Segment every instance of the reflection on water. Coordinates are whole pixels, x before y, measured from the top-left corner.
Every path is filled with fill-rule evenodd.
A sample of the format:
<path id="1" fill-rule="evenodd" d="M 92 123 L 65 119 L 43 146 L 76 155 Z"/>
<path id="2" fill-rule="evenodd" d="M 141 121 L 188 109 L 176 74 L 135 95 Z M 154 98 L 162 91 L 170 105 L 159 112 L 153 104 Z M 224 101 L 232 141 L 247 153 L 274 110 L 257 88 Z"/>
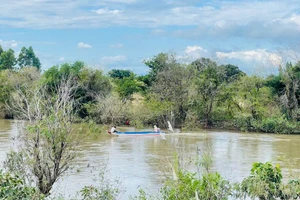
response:
<path id="1" fill-rule="evenodd" d="M 93 179 L 97 178 L 100 169 L 103 163 L 107 163 L 109 169 L 112 177 L 119 177 L 126 189 L 126 194 L 123 195 L 121 199 L 127 199 L 130 194 L 136 194 L 139 186 L 147 189 L 153 192 L 157 192 L 165 176 L 169 174 L 169 165 L 175 152 L 179 151 L 182 156 L 186 161 L 195 157 L 196 153 L 197 147 L 203 152 L 209 149 L 213 158 L 213 169 L 218 171 L 229 180 L 234 181 L 241 181 L 244 177 L 248 176 L 253 162 L 277 161 L 279 156 L 297 161 L 288 165 L 281 161 L 280 163 L 283 168 L 291 167 L 296 170 L 300 163 L 299 158 L 300 135 L 282 135 L 264 134 L 244 133 L 213 131 L 204 131 L 202 132 L 171 135 L 167 135 L 165 140 L 161 140 L 159 136 L 128 136 L 112 137 L 109 135 L 103 134 L 98 137 L 85 138 L 79 149 L 80 157 L 75 160 L 72 165 L 72 169 L 54 186 L 53 194 L 61 194 L 65 197 L 71 197 L 84 186 L 94 184 Z M 12 149 L 13 137 L 17 132 L 16 121 L 0 120 L 0 162 L 2 163 L 5 158 L 5 153 Z"/>

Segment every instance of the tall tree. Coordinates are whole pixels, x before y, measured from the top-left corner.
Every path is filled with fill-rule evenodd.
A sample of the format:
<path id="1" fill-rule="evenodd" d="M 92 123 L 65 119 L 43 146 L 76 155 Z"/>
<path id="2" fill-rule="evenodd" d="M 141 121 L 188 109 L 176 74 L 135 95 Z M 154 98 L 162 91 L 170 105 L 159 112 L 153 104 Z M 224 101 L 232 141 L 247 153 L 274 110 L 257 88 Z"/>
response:
<path id="1" fill-rule="evenodd" d="M 194 74 L 194 88 L 195 92 L 192 100 L 192 104 L 200 116 L 203 115 L 205 122 L 205 127 L 208 127 L 211 120 L 211 116 L 213 109 L 214 102 L 215 102 L 220 91 L 222 83 L 224 82 L 224 75 L 225 73 L 223 69 L 217 65 L 217 63 L 207 58 L 201 58 L 191 63 L 189 67 L 190 73 Z"/>
<path id="2" fill-rule="evenodd" d="M 233 84 L 233 87 L 235 91 L 234 99 L 240 107 L 243 113 L 247 113 L 252 116 L 253 119 L 258 120 L 262 119 L 263 117 L 267 117 L 268 113 L 270 117 L 270 115 L 268 110 L 271 110 L 269 108 L 272 104 L 272 99 L 271 90 L 270 88 L 265 86 L 264 82 L 265 82 L 263 78 L 262 77 L 254 76 L 245 76 Z M 236 114 L 240 115 L 240 113 Z"/>
<path id="3" fill-rule="evenodd" d="M 160 72 L 169 68 L 177 62 L 175 56 L 171 54 L 165 53 L 161 53 L 148 60 L 144 61 L 144 62 L 150 69 L 148 80 L 148 83 L 151 85 L 156 79 L 156 75 Z"/>
<path id="4" fill-rule="evenodd" d="M 245 73 L 238 68 L 239 67 L 234 65 L 228 64 L 226 65 L 222 65 L 220 66 L 224 72 L 225 74 L 224 73 L 224 78 L 227 83 L 232 82 L 238 79 L 242 76 L 246 75 Z"/>
<path id="5" fill-rule="evenodd" d="M 41 64 L 39 59 L 35 54 L 33 49 L 31 46 L 27 49 L 26 47 L 22 47 L 21 51 L 18 58 L 18 64 L 20 67 L 21 68 L 28 66 L 35 67 L 39 69 L 41 68 Z"/>
<path id="6" fill-rule="evenodd" d="M 280 69 L 281 82 L 284 84 L 284 88 L 280 97 L 281 102 L 284 109 L 286 113 L 288 118 L 295 120 L 299 119 L 299 107 L 300 91 L 299 86 L 300 88 L 300 61 L 294 65 L 291 63 L 287 63 L 285 67 Z"/>
<path id="7" fill-rule="evenodd" d="M 129 70 L 113 69 L 109 72 L 108 73 L 111 78 L 117 78 L 121 79 L 126 77 L 130 77 L 133 73 L 133 72 Z"/>
<path id="8" fill-rule="evenodd" d="M 0 55 L 0 70 L 9 69 L 13 69 L 13 67 L 16 63 L 16 59 L 14 53 L 15 52 L 11 49 L 10 49 L 6 51 L 3 51 Z M 1 52 L 1 48 L 0 50 Z"/>
<path id="9" fill-rule="evenodd" d="M 29 180 L 33 180 L 40 192 L 48 196 L 53 185 L 69 167 L 72 161 L 75 157 L 75 152 L 78 142 L 72 130 L 72 122 L 74 122 L 74 110 L 73 110 L 75 102 L 74 95 L 78 85 L 73 77 L 68 77 L 56 85 L 58 94 L 54 95 L 47 93 L 46 87 L 42 87 L 38 84 L 30 87 L 28 85 L 18 86 L 15 90 L 12 96 L 13 100 L 9 107 L 21 117 L 28 120 L 24 128 L 24 136 L 20 139 L 22 139 L 20 152 L 23 152 L 23 163 L 20 165 L 34 178 Z"/>
<path id="10" fill-rule="evenodd" d="M 120 98 L 124 100 L 126 99 L 130 99 L 134 93 L 136 93 L 142 90 L 142 88 L 144 85 L 144 83 L 136 78 L 136 76 L 133 72 L 129 70 L 125 70 L 113 69 L 108 73 L 111 78 L 113 78 L 113 82 L 115 83 L 116 89 L 119 94 Z"/>
<path id="11" fill-rule="evenodd" d="M 56 85 L 64 78 L 69 77 L 75 77 L 75 78 L 79 85 L 74 95 L 77 102 L 76 107 L 78 111 L 79 116 L 85 118 L 88 114 L 86 106 L 91 103 L 95 103 L 97 97 L 99 96 L 103 97 L 110 93 L 111 87 L 112 87 L 107 76 L 104 76 L 102 70 L 95 70 L 89 69 L 85 67 L 83 62 L 78 61 L 73 63 L 65 63 L 60 66 L 54 66 L 47 70 L 43 75 L 43 81 L 47 86 L 50 92 L 55 95 L 57 91 Z"/>
<path id="12" fill-rule="evenodd" d="M 156 81 L 151 85 L 150 89 L 155 99 L 161 102 L 168 102 L 172 105 L 170 109 L 171 113 L 163 119 L 167 125 L 167 120 L 175 122 L 178 127 L 182 126 L 186 118 L 187 111 L 188 91 L 189 89 L 190 79 L 188 78 L 187 69 L 183 66 L 178 63 L 174 62 L 172 66 L 171 65 L 167 68 L 162 71 L 158 72 L 156 76 Z M 170 119 L 174 116 L 172 120 Z"/>
<path id="13" fill-rule="evenodd" d="M 0 46 L 0 56 L 4 50 L 3 49 L 1 45 Z"/>
<path id="14" fill-rule="evenodd" d="M 117 90 L 121 99 L 125 100 L 126 99 L 130 99 L 134 93 L 141 91 L 141 89 L 144 85 L 144 83 L 140 81 L 138 81 L 135 77 L 135 75 L 131 75 L 130 77 L 125 77 L 121 79 L 115 79 L 116 87 L 117 85 Z"/>

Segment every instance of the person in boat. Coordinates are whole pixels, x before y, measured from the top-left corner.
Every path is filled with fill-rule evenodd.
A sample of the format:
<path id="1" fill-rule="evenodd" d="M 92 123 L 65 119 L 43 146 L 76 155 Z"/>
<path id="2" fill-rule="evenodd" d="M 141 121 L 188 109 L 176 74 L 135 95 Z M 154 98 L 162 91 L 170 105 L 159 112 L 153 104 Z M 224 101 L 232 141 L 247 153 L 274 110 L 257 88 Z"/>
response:
<path id="1" fill-rule="evenodd" d="M 119 131 L 116 130 L 116 126 L 113 126 L 110 131 L 110 133 L 114 133 Z"/>
<path id="2" fill-rule="evenodd" d="M 154 132 L 160 132 L 160 128 L 158 128 L 155 124 L 154 126 Z"/>

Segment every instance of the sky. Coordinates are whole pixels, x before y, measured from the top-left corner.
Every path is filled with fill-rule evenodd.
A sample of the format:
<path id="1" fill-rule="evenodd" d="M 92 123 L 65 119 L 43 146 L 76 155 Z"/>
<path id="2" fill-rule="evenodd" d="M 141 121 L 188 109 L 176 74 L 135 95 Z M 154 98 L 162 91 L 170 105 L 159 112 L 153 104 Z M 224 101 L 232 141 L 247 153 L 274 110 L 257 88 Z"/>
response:
<path id="1" fill-rule="evenodd" d="M 142 62 L 162 52 L 174 53 L 180 62 L 187 63 L 201 57 L 207 57 L 216 61 L 220 64 L 234 64 L 247 73 L 274 72 L 283 60 L 282 51 L 287 51 L 300 43 L 300 0 L 233 0 L 229 1 L 223 0 L 87 0 L 0 0 L 0 45 L 5 49 L 12 48 L 17 56 L 23 46 L 27 47 L 32 46 L 42 65 L 42 70 L 47 70 L 49 67 L 67 62 L 84 61 L 88 66 L 106 71 L 113 69 L 129 69 L 138 74 L 145 74 L 149 70 Z"/>

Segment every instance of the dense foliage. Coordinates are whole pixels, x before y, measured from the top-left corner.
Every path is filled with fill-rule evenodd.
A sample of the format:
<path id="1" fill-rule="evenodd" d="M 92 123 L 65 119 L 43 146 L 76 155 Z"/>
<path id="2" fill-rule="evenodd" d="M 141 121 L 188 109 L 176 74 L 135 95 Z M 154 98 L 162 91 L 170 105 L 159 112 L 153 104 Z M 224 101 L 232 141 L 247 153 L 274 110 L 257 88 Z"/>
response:
<path id="1" fill-rule="evenodd" d="M 44 199 L 43 195 L 39 194 L 38 190 L 32 187 L 26 185 L 22 179 L 9 173 L 5 173 L 2 171 L 0 171 L 0 199 L 13 200 L 17 199 L 28 200 L 40 200 Z"/>
<path id="2" fill-rule="evenodd" d="M 278 74 L 272 74 L 266 78 L 255 75 L 247 75 L 236 66 L 231 64 L 221 65 L 208 58 L 199 58 L 190 63 L 182 63 L 177 60 L 175 54 L 161 53 L 143 62 L 149 69 L 148 73 L 140 76 L 129 70 L 115 69 L 105 74 L 100 70 L 89 68 L 81 61 L 54 66 L 42 73 L 39 69 L 41 67 L 38 59 L 34 53 L 32 47 L 27 48 L 23 47 L 19 57 L 15 58 L 12 49 L 5 51 L 0 47 L 0 116 L 10 118 L 22 118 L 16 113 L 12 113 L 6 105 L 13 102 L 11 97 L 15 89 L 21 86 L 28 87 L 34 84 L 47 87 L 49 94 L 54 95 L 58 92 L 55 86 L 59 81 L 71 76 L 75 77 L 79 87 L 76 91 L 75 98 L 77 103 L 74 107 L 78 119 L 91 119 L 97 123 L 114 124 L 119 125 L 129 120 L 131 124 L 140 127 L 156 124 L 164 128 L 169 120 L 176 127 L 190 130 L 200 128 L 208 128 L 213 127 L 235 129 L 245 131 L 254 131 L 274 133 L 295 133 L 299 132 L 300 74 L 300 63 L 287 63 L 279 68 Z"/>
<path id="3" fill-rule="evenodd" d="M 16 58 L 14 53 L 16 53 L 11 49 L 6 50 L 5 52 L 0 44 L 0 70 L 10 69 L 14 69 L 26 67 L 35 67 L 38 69 L 42 68 L 41 67 L 41 64 L 39 59 L 35 54 L 33 48 L 30 46 L 29 48 L 23 47 L 22 48 L 20 53 L 19 54 L 18 58 Z"/>

